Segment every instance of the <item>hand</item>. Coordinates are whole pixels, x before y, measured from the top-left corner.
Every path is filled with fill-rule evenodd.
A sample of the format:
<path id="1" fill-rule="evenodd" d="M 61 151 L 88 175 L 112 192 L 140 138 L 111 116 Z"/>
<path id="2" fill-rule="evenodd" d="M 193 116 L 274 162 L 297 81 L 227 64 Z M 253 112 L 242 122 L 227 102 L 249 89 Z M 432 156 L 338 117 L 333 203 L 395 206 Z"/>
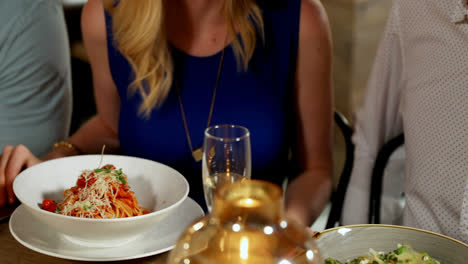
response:
<path id="1" fill-rule="evenodd" d="M 16 198 L 13 191 L 13 181 L 23 168 L 28 168 L 32 166 L 41 162 L 41 160 L 31 153 L 29 149 L 23 145 L 19 145 L 15 147 L 10 145 L 6 145 L 3 150 L 3 152 L 0 156 L 0 207 L 1 207 L 7 204 L 13 204 Z"/>

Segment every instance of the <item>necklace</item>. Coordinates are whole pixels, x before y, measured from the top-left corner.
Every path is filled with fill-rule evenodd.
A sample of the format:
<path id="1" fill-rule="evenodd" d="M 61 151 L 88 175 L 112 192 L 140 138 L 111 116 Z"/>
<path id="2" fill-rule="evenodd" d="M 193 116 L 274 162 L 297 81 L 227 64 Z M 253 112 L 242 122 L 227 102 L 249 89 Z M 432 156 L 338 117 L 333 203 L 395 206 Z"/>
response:
<path id="1" fill-rule="evenodd" d="M 203 152 L 202 147 L 196 148 L 198 149 L 193 149 L 193 148 L 189 131 L 183 106 L 180 89 L 176 78 L 175 83 L 177 95 L 182 117 L 187 140 L 190 150 L 195 161 L 198 162 L 202 160 Z M 216 95 L 217 90 L 222 70 L 223 62 L 224 60 L 225 48 L 223 48 L 218 68 L 217 76 L 213 92 L 210 109 L 209 113 L 206 127 L 209 127 L 211 120 L 213 112 Z"/>

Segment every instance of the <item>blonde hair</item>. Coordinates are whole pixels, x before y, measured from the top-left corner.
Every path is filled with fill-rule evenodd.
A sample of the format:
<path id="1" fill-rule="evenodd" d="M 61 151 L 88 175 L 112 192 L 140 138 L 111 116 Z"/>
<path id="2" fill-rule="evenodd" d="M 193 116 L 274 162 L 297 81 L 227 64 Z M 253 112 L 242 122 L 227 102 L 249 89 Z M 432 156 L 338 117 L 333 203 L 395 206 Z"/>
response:
<path id="1" fill-rule="evenodd" d="M 139 109 L 139 113 L 149 117 L 152 109 L 161 104 L 168 95 L 173 79 L 173 72 L 174 66 L 165 30 L 164 19 L 165 11 L 164 0 L 120 0 L 116 6 L 114 0 L 105 0 L 105 7 L 113 17 L 113 31 L 115 44 L 120 52 L 126 57 L 134 71 L 134 81 L 130 84 L 129 92 L 139 92 L 143 99 Z M 257 35 L 260 35 L 263 41 L 263 19 L 260 9 L 254 0 L 225 0 L 224 9 L 227 24 L 228 36 L 234 39 L 232 45 L 239 69 L 247 70 L 249 62 L 254 52 L 257 42 Z M 239 38 L 235 36 L 239 33 Z"/>

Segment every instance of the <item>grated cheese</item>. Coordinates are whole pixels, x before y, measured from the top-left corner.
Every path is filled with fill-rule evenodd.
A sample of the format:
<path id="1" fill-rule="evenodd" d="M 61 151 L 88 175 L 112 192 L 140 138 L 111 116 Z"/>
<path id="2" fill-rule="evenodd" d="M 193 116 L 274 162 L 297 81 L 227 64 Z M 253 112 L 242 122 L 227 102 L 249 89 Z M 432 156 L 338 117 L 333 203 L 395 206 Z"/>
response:
<path id="1" fill-rule="evenodd" d="M 114 192 L 113 188 L 111 187 L 111 183 L 123 184 L 126 185 L 126 175 L 121 172 L 121 170 L 109 169 L 99 169 L 95 170 L 85 170 L 81 175 L 87 184 L 82 188 L 78 187 L 77 200 L 73 201 L 70 196 L 74 196 L 73 192 L 66 192 L 66 196 L 64 201 L 68 201 L 61 206 L 59 214 L 70 215 L 76 208 L 80 211 L 85 210 L 91 216 L 98 210 L 102 218 L 111 218 L 116 216 L 109 216 L 104 214 L 100 208 L 107 208 L 112 206 L 112 201 L 110 201 L 106 195 L 107 193 L 111 193 L 113 200 L 117 197 L 118 192 Z M 88 185 L 88 182 L 93 178 L 97 180 L 93 183 Z"/>

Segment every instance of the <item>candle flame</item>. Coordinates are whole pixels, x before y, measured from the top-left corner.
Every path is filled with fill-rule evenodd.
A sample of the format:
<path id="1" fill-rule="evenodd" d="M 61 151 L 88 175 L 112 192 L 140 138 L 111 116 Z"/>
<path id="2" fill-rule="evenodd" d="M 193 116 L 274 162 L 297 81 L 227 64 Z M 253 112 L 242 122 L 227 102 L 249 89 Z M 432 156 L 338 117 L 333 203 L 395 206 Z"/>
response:
<path id="1" fill-rule="evenodd" d="M 249 241 L 247 237 L 243 237 L 241 238 L 240 251 L 240 258 L 246 260 L 248 259 L 248 257 Z"/>

